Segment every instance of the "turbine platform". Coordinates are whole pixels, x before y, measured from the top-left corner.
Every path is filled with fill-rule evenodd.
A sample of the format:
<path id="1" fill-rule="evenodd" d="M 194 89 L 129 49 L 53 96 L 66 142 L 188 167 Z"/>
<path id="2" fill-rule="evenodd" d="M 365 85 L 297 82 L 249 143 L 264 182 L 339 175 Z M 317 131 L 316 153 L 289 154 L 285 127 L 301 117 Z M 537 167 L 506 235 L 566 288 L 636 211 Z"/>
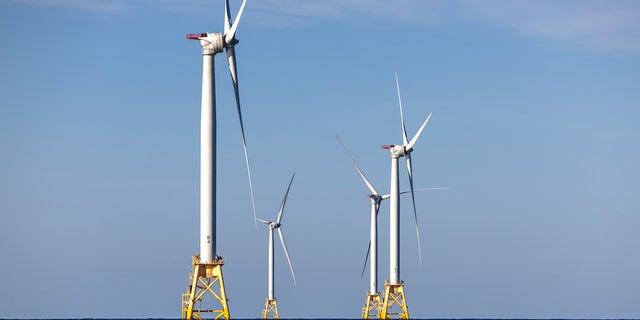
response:
<path id="1" fill-rule="evenodd" d="M 186 293 L 182 294 L 182 319 L 230 319 L 229 311 L 222 273 L 223 259 L 216 256 L 214 261 L 209 263 L 200 263 L 200 254 L 195 254 L 192 258 L 192 263 L 193 269 L 189 275 L 189 285 L 187 288 Z"/>
<path id="2" fill-rule="evenodd" d="M 409 315 L 406 303 L 405 295 L 404 290 L 404 282 L 402 281 L 398 284 L 391 284 L 388 279 L 385 282 L 385 295 L 383 303 L 380 309 L 380 313 L 379 318 L 384 319 L 408 319 Z"/>
<path id="3" fill-rule="evenodd" d="M 372 294 L 369 292 L 367 292 L 367 297 L 365 305 L 362 309 L 362 319 L 377 319 L 381 318 L 380 313 L 381 302 L 379 294 Z"/>
<path id="4" fill-rule="evenodd" d="M 271 299 L 267 298 L 266 301 L 265 306 L 262 312 L 262 319 L 278 319 L 279 317 L 276 298 Z"/>

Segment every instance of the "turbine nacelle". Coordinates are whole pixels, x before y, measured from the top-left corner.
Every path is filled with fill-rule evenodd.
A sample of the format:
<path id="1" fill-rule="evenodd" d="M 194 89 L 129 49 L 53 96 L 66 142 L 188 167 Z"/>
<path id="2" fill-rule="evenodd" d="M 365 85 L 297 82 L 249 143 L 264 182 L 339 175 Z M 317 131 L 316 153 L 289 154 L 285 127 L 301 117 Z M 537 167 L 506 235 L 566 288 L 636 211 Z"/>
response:
<path id="1" fill-rule="evenodd" d="M 413 149 L 411 148 L 409 149 L 405 148 L 405 145 L 382 145 L 383 150 L 384 149 L 388 149 L 390 151 L 393 158 L 399 158 L 409 154 Z"/>
<path id="2" fill-rule="evenodd" d="M 256 219 L 264 224 L 269 226 L 272 230 L 275 229 L 279 228 L 281 225 L 281 224 L 275 221 L 268 221 L 260 219 Z"/>
<path id="3" fill-rule="evenodd" d="M 279 223 L 275 222 L 271 222 L 270 224 L 269 222 L 269 227 L 273 230 L 274 230 L 280 227 L 282 225 Z"/>
<path id="4" fill-rule="evenodd" d="M 377 194 L 369 194 L 368 197 L 373 201 L 376 203 L 380 203 L 384 198 L 381 196 Z"/>
<path id="5" fill-rule="evenodd" d="M 222 52 L 224 47 L 225 47 L 225 43 L 222 34 L 219 32 L 215 32 L 211 33 L 191 33 L 186 35 L 186 39 L 199 40 L 203 49 L 202 50 L 202 54 L 214 54 Z"/>

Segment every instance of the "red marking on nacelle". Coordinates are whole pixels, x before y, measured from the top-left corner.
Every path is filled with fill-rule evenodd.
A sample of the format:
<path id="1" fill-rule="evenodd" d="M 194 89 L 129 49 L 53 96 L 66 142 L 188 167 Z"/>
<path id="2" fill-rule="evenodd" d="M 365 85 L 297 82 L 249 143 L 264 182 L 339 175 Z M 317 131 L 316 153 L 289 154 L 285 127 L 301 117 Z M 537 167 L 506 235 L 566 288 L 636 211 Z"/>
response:
<path id="1" fill-rule="evenodd" d="M 395 147 L 395 145 L 382 145 L 381 147 L 384 149 L 389 149 Z"/>
<path id="2" fill-rule="evenodd" d="M 194 39 L 198 40 L 207 36 L 207 34 L 205 33 L 190 33 L 186 35 L 187 40 L 188 39 Z"/>

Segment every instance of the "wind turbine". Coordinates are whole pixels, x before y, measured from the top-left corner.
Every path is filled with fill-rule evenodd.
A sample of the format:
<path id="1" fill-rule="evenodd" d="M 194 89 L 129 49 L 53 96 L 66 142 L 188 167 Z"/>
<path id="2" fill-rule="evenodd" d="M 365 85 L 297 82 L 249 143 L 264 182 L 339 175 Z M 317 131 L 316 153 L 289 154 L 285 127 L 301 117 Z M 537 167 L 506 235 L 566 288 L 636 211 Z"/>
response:
<path id="1" fill-rule="evenodd" d="M 255 209 L 253 189 L 240 103 L 235 52 L 235 46 L 238 42 L 235 34 L 247 0 L 242 3 L 234 21 L 231 17 L 229 7 L 229 1 L 225 0 L 224 11 L 224 33 L 216 32 L 207 33 L 187 34 L 187 39 L 199 40 L 202 47 L 203 64 L 201 114 L 200 155 L 200 253 L 193 256 L 192 264 L 194 268 L 190 278 L 190 286 L 187 293 L 183 295 L 183 318 L 190 320 L 195 312 L 197 318 L 201 318 L 201 313 L 208 312 L 214 312 L 218 314 L 216 318 L 223 317 L 229 319 L 229 313 L 221 268 L 223 261 L 221 257 L 217 255 L 216 245 L 216 112 L 214 58 L 216 54 L 225 51 L 233 85 L 237 110 L 239 118 L 248 176 L 254 217 L 255 222 Z M 202 298 L 207 292 L 211 292 L 213 296 L 220 304 L 220 308 L 208 308 L 194 309 L 194 304 L 198 301 L 202 302 Z M 214 293 L 212 287 L 216 282 L 219 286 L 220 293 Z"/>
<path id="2" fill-rule="evenodd" d="M 378 275 L 377 264 L 378 260 L 377 255 L 377 217 L 380 203 L 383 199 L 367 178 L 359 167 L 346 147 L 339 137 L 336 137 L 349 157 L 363 181 L 371 192 L 368 197 L 369 197 L 371 202 L 370 229 L 370 237 L 369 248 L 367 252 L 367 259 L 370 251 L 371 255 L 370 274 L 370 284 L 364 308 L 362 310 L 362 315 L 365 319 L 370 317 L 374 318 L 378 318 L 380 303 L 380 296 L 377 287 L 377 279 Z"/>
<path id="3" fill-rule="evenodd" d="M 379 293 L 377 289 L 377 281 L 378 273 L 377 266 L 378 262 L 377 255 L 377 220 L 380 204 L 383 200 L 390 198 L 390 194 L 381 195 L 374 187 L 372 183 L 368 180 L 347 148 L 339 137 L 336 137 L 349 157 L 361 178 L 371 192 L 368 196 L 371 202 L 370 240 L 362 271 L 363 276 L 369 256 L 371 254 L 370 275 L 370 285 L 365 304 L 362 310 L 362 315 L 364 319 L 371 318 L 379 318 L 380 308 L 381 306 Z M 450 188 L 433 187 L 429 188 L 418 188 L 413 191 L 434 190 L 444 190 Z M 403 191 L 399 194 L 405 194 L 412 191 Z"/>
<path id="4" fill-rule="evenodd" d="M 415 204 L 413 177 L 411 161 L 411 153 L 416 142 L 431 117 L 430 113 L 414 137 L 410 140 L 408 139 L 404 120 L 400 91 L 397 74 L 395 76 L 402 125 L 403 143 L 396 145 L 383 145 L 383 149 L 389 149 L 391 156 L 391 172 L 390 195 L 389 199 L 390 203 L 390 278 L 385 284 L 385 296 L 380 316 L 385 319 L 395 303 L 402 309 L 398 313 L 401 318 L 409 318 L 404 292 L 404 284 L 400 279 L 400 222 L 399 213 L 400 209 L 399 194 L 399 179 L 398 172 L 399 166 L 398 159 L 405 156 L 411 192 L 416 230 L 418 241 L 418 250 L 420 262 L 422 262 L 417 215 Z"/>
<path id="5" fill-rule="evenodd" d="M 281 225 L 282 218 L 288 194 L 295 176 L 295 172 L 291 179 L 279 209 L 276 221 L 269 221 L 258 219 L 257 220 L 262 222 L 269 227 L 268 259 L 268 294 L 264 308 L 262 312 L 262 318 L 279 318 L 276 299 L 274 293 L 274 230 L 278 230 L 279 237 L 290 268 L 294 283 L 297 286 L 294 272 L 288 251 L 286 245 Z"/>

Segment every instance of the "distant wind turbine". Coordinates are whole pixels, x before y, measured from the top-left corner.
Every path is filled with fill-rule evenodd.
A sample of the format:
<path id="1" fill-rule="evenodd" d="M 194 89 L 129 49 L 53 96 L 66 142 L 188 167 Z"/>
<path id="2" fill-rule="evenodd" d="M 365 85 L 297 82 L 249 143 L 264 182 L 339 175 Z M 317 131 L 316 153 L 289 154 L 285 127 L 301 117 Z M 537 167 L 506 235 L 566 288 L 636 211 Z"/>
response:
<path id="1" fill-rule="evenodd" d="M 276 299 L 274 292 L 274 230 L 277 230 L 280 238 L 281 243 L 289 265 L 294 283 L 297 286 L 295 275 L 289 254 L 286 245 L 281 225 L 282 218 L 286 202 L 295 174 L 295 172 L 291 179 L 279 209 L 276 221 L 268 221 L 260 219 L 256 219 L 269 227 L 268 261 L 268 294 L 262 314 L 262 318 L 279 318 L 279 316 Z"/>

